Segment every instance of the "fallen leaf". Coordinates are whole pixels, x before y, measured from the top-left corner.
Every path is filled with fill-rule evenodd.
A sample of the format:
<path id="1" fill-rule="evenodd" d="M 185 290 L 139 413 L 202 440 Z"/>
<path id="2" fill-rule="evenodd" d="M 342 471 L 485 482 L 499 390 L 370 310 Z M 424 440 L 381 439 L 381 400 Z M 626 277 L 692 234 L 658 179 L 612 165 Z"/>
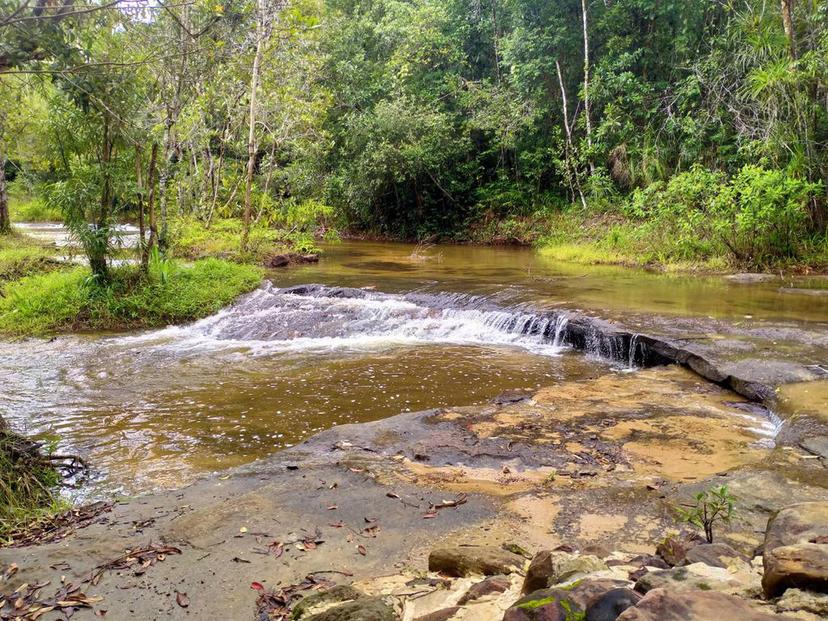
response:
<path id="1" fill-rule="evenodd" d="M 367 554 L 367 549 L 361 543 L 357 548 L 358 551 L 360 555 L 366 556 Z"/>
<path id="2" fill-rule="evenodd" d="M 329 511 L 338 509 L 338 506 L 336 505 L 331 505 L 326 508 L 329 510 Z"/>
<path id="3" fill-rule="evenodd" d="M 423 519 L 432 519 L 437 517 L 438 513 L 435 511 L 430 511 L 422 515 Z"/>
<path id="4" fill-rule="evenodd" d="M 387 497 L 395 499 L 400 499 L 400 496 L 397 494 L 393 492 L 388 492 L 386 495 Z"/>
<path id="5" fill-rule="evenodd" d="M 243 527 L 245 526 L 241 527 L 240 526 L 239 532 L 242 533 L 247 533 L 248 531 L 247 527 Z"/>
<path id="6" fill-rule="evenodd" d="M 255 581 L 251 583 L 251 589 L 253 589 L 259 591 L 264 591 L 264 586 L 260 583 Z"/>
<path id="7" fill-rule="evenodd" d="M 273 541 L 268 547 L 268 548 L 275 558 L 281 557 L 284 551 L 284 545 L 279 541 Z"/>
<path id="8" fill-rule="evenodd" d="M 190 602 L 189 598 L 186 593 L 176 591 L 176 602 L 180 607 L 185 608 L 189 606 Z"/>
<path id="9" fill-rule="evenodd" d="M 328 525 L 334 528 L 340 528 L 344 527 L 344 522 L 340 521 L 335 523 L 331 523 Z"/>

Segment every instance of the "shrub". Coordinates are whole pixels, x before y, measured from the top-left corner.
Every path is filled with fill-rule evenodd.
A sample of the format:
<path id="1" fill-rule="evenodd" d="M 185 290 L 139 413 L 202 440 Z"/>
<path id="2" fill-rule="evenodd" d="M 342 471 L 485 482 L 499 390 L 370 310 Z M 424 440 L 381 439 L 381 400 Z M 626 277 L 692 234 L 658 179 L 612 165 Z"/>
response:
<path id="1" fill-rule="evenodd" d="M 781 170 L 767 170 L 757 166 L 745 166 L 718 194 L 712 201 L 715 231 L 739 263 L 760 266 L 765 266 L 779 259 L 800 257 L 803 249 L 803 243 L 810 234 L 810 224 L 807 206 L 809 199 L 821 190 L 821 184 L 811 183 L 792 176 Z"/>

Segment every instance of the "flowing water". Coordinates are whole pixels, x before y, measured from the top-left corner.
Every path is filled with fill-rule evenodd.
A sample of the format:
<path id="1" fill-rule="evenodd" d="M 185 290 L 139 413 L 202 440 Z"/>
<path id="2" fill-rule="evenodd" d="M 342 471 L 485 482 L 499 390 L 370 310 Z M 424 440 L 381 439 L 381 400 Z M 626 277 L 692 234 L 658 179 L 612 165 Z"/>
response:
<path id="1" fill-rule="evenodd" d="M 721 279 L 683 279 L 617 269 L 589 268 L 548 263 L 529 250 L 455 247 L 417 249 L 403 244 L 349 243 L 331 247 L 320 264 L 275 272 L 264 286 L 218 314 L 190 325 L 126 335 L 90 335 L 0 344 L 0 414 L 19 429 L 45 437 L 56 436 L 62 449 L 86 455 L 99 475 L 93 494 L 118 490 L 129 493 L 179 486 L 198 475 L 250 462 L 334 425 L 373 420 L 408 411 L 483 403 L 510 389 L 528 390 L 630 370 L 632 359 L 608 360 L 571 351 L 561 337 L 568 315 L 540 315 L 536 308 L 600 308 L 610 312 L 651 312 L 729 316 L 766 314 L 801 323 L 824 321 L 824 298 L 780 294 L 779 284 L 735 285 Z M 313 282 L 370 288 L 357 297 L 337 289 L 318 287 L 286 291 L 292 284 Z M 801 287 L 825 286 L 817 279 L 796 283 Z"/>

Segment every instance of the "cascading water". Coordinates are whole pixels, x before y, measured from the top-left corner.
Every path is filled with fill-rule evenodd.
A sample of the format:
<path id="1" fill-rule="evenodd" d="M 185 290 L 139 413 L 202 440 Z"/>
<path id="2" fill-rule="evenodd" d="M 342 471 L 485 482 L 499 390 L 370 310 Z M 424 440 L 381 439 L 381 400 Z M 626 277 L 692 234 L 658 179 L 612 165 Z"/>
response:
<path id="1" fill-rule="evenodd" d="M 556 356 L 565 348 L 566 315 L 543 314 L 488 308 L 482 298 L 417 294 L 405 296 L 323 287 L 303 287 L 283 290 L 267 284 L 234 305 L 211 317 L 187 326 L 177 327 L 120 339 L 125 344 L 166 347 L 189 351 L 242 348 L 252 355 L 265 355 L 280 351 L 311 351 L 379 349 L 401 345 L 434 344 L 513 346 L 538 354 Z"/>

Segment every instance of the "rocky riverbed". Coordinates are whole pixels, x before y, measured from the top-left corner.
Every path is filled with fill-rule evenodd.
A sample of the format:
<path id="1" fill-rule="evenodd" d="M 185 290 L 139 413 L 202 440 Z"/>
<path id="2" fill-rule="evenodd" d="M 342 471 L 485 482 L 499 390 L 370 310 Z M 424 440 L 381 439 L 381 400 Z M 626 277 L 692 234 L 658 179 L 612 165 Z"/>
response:
<path id="1" fill-rule="evenodd" d="M 641 611 L 623 619 L 710 618 L 653 616 L 648 605 L 693 610 L 700 606 L 693 593 L 666 594 L 635 572 L 662 565 L 649 560 L 661 540 L 682 530 L 674 508 L 701 490 L 725 483 L 737 500 L 733 521 L 716 534 L 739 565 L 731 577 L 729 565 L 709 570 L 692 561 L 672 582 L 681 582 L 685 571 L 705 586 L 717 575 L 726 586 L 710 606 L 759 606 L 765 615 L 780 609 L 757 599 L 762 575 L 755 553 L 765 542 L 768 518 L 794 502 L 825 500 L 828 476 L 814 435 L 778 445 L 773 439 L 778 424 L 763 407 L 675 365 L 630 373 L 608 372 L 548 389 L 504 394 L 488 405 L 410 413 L 372 423 L 334 427 L 289 450 L 230 473 L 204 480 L 181 490 L 125 499 L 86 517 L 81 528 L 69 525 L 44 543 L 0 549 L 0 563 L 8 574 L 2 589 L 7 595 L 24 584 L 42 586 L 20 606 L 45 607 L 59 595 L 75 609 L 74 618 L 147 619 L 279 619 L 279 606 L 291 609 L 301 596 L 330 589 L 335 584 L 352 585 L 365 596 L 395 595 L 392 607 L 364 616 L 362 602 L 312 619 L 411 619 L 456 606 L 457 619 L 517 619 L 529 609 L 537 620 L 568 617 L 541 616 L 548 606 L 522 603 L 527 562 L 542 551 L 590 559 L 594 570 L 577 572 L 617 589 Z M 479 565 L 465 573 L 434 564 L 437 549 L 481 550 L 513 561 L 512 572 L 482 587 L 472 574 L 493 572 Z M 570 599 L 583 608 L 601 589 L 582 592 L 575 585 Z M 462 600 L 470 588 L 503 590 L 501 595 Z M 68 584 L 86 599 L 66 600 Z M 825 546 L 819 530 L 812 545 Z M 781 566 L 795 561 L 778 555 Z M 64 618 L 51 611 L 41 618 Z"/>

